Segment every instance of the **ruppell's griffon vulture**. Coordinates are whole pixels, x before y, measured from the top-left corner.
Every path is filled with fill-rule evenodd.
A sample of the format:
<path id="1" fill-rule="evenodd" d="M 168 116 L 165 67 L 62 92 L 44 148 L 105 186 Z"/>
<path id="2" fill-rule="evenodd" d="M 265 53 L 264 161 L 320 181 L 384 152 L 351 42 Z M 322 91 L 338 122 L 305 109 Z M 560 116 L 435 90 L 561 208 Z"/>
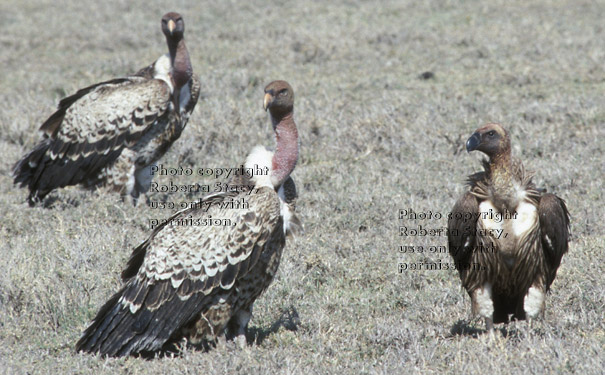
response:
<path id="1" fill-rule="evenodd" d="M 494 323 L 508 322 L 510 318 L 517 319 L 535 318 L 544 311 L 545 297 L 555 277 L 563 255 L 568 251 L 569 227 L 569 214 L 564 201 L 556 195 L 539 191 L 532 182 L 532 174 L 526 172 L 520 160 L 511 157 L 511 144 L 508 132 L 499 124 L 487 124 L 476 131 L 466 142 L 467 152 L 479 150 L 490 158 L 483 161 L 484 171 L 469 176 L 470 189 L 456 202 L 448 222 L 448 238 L 449 252 L 457 264 L 460 278 L 472 301 L 472 311 L 485 319 L 487 328 L 491 332 Z"/>
<path id="2" fill-rule="evenodd" d="M 31 206 L 45 198 L 52 190 L 70 185 L 81 184 L 88 188 L 103 187 L 120 193 L 124 197 L 130 196 L 134 204 L 140 195 L 148 191 L 152 180 L 151 168 L 180 136 L 198 100 L 200 89 L 200 80 L 193 72 L 184 37 L 184 21 L 180 14 L 171 12 L 162 17 L 162 29 L 168 45 L 169 54 L 163 55 L 152 64 L 133 75 L 98 83 L 82 89 L 60 101 L 58 110 L 41 125 L 42 140 L 13 167 L 14 183 L 29 189 L 28 201 Z"/>
<path id="3" fill-rule="evenodd" d="M 245 163 L 247 168 L 259 167 L 268 173 L 253 176 L 236 175 L 230 183 L 244 189 L 209 195 L 203 198 L 204 205 L 183 210 L 155 229 L 147 240 L 134 250 L 126 269 L 122 274 L 124 285 L 101 309 L 76 345 L 77 350 L 111 356 L 121 356 L 160 350 L 167 344 L 185 338 L 192 344 L 212 343 L 224 332 L 234 337 L 240 346 L 246 343 L 245 331 L 251 317 L 253 304 L 259 296 L 271 283 L 277 271 L 288 234 L 300 229 L 301 225 L 295 211 L 296 188 L 290 175 L 295 168 L 299 152 L 297 127 L 293 119 L 293 90 L 286 81 L 274 81 L 265 88 L 264 106 L 270 113 L 276 141 L 275 152 L 258 146 L 252 150 Z M 210 218 L 229 220 L 228 225 L 204 225 Z M 229 207 L 229 202 L 246 200 L 247 207 Z"/>

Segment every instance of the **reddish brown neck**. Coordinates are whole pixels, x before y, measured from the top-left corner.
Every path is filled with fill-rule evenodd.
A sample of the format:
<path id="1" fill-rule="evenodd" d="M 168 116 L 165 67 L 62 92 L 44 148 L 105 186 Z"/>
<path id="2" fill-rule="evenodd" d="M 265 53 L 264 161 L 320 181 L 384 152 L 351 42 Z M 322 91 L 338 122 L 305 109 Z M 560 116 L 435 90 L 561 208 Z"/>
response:
<path id="1" fill-rule="evenodd" d="M 175 90 L 178 90 L 185 85 L 191 79 L 192 73 L 192 67 L 188 51 L 183 37 L 179 39 L 169 39 L 168 44 L 172 67 L 172 75 L 175 85 Z"/>
<path id="2" fill-rule="evenodd" d="M 276 139 L 276 148 L 272 162 L 272 182 L 275 187 L 281 186 L 294 169 L 298 159 L 299 150 L 298 143 L 298 134 L 292 111 L 288 112 L 290 113 L 283 115 L 279 121 L 274 118 L 273 113 L 271 116 Z"/>

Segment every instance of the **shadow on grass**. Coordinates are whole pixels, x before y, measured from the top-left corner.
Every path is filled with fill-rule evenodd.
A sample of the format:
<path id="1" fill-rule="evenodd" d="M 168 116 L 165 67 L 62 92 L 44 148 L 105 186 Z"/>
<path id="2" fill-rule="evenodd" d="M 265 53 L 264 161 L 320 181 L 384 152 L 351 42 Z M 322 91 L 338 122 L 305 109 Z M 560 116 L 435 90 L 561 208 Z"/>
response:
<path id="1" fill-rule="evenodd" d="M 278 320 L 272 324 L 270 328 L 266 329 L 254 328 L 248 330 L 247 339 L 248 344 L 256 343 L 256 345 L 260 345 L 269 336 L 278 332 L 281 327 L 282 327 L 290 331 L 297 331 L 300 324 L 300 319 L 297 310 L 291 305 L 287 310 L 283 310 Z"/>
<path id="2" fill-rule="evenodd" d="M 66 207 L 73 208 L 77 207 L 81 204 L 76 198 L 70 198 L 64 199 L 58 196 L 54 195 L 45 197 L 43 201 L 35 204 L 40 205 L 45 209 L 56 209 L 61 207 L 65 208 Z"/>
<path id="3" fill-rule="evenodd" d="M 465 336 L 477 338 L 489 332 L 485 329 L 480 329 L 475 326 L 470 324 L 470 322 L 463 320 L 459 320 L 451 327 L 450 332 L 451 336 Z M 505 338 L 509 333 L 506 326 L 499 328 L 494 328 L 494 330 L 499 332 Z"/>
<path id="4" fill-rule="evenodd" d="M 451 327 L 450 332 L 451 336 L 469 336 L 474 338 L 478 338 L 480 334 L 484 334 L 488 332 L 484 329 L 479 329 L 473 326 L 468 322 L 464 320 L 459 320 Z"/>
<path id="5" fill-rule="evenodd" d="M 282 311 L 280 317 L 268 329 L 254 328 L 248 328 L 246 335 L 246 340 L 248 345 L 260 345 L 269 336 L 278 332 L 282 327 L 290 331 L 297 331 L 300 324 L 300 319 L 297 311 L 292 305 L 286 310 Z M 209 342 L 205 341 L 197 345 L 188 344 L 185 339 L 174 342 L 169 342 L 160 350 L 156 352 L 143 352 L 132 355 L 148 360 L 152 360 L 158 358 L 169 358 L 182 356 L 185 348 L 204 353 L 209 351 L 217 346 L 217 342 Z"/>
<path id="6" fill-rule="evenodd" d="M 545 335 L 540 329 L 532 328 L 528 325 L 523 325 L 523 321 L 514 320 L 509 323 L 500 324 L 499 328 L 495 327 L 494 331 L 498 333 L 501 337 L 516 341 L 520 341 L 529 335 Z M 454 324 L 450 330 L 450 337 L 461 336 L 465 336 L 474 338 L 478 338 L 488 333 L 487 329 L 480 329 L 476 327 L 476 324 L 463 320 L 459 320 Z M 521 322 L 521 326 L 517 325 Z"/>

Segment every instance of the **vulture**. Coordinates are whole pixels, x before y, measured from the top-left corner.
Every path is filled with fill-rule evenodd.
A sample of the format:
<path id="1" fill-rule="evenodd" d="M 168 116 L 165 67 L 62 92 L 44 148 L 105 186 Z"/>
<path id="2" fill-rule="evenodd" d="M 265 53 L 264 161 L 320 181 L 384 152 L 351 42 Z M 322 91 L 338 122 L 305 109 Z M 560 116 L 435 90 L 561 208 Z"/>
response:
<path id="1" fill-rule="evenodd" d="M 246 345 L 245 331 L 251 318 L 253 303 L 269 285 L 276 274 L 287 236 L 295 233 L 303 228 L 295 212 L 296 187 L 290 175 L 295 167 L 299 155 L 298 134 L 293 117 L 293 90 L 286 81 L 274 81 L 265 87 L 264 108 L 269 110 L 276 141 L 274 153 L 258 145 L 249 154 L 244 164 L 245 168 L 260 168 L 265 172 L 258 174 L 241 174 L 234 176 L 230 184 L 239 188 L 211 194 L 202 198 L 203 204 L 180 211 L 154 229 L 149 238 L 135 249 L 122 275 L 123 287 L 105 303 L 76 345 L 76 350 L 109 356 L 148 355 L 159 350 L 169 350 L 182 343 L 206 347 L 224 333 L 241 347 Z M 228 225 L 206 225 L 209 218 L 227 220 Z M 243 200 L 248 204 L 233 209 L 224 203 Z"/>
<path id="2" fill-rule="evenodd" d="M 487 330 L 492 333 L 494 323 L 507 323 L 512 319 L 523 320 L 536 318 L 545 309 L 545 297 L 555 277 L 563 255 L 567 252 L 569 235 L 569 214 L 563 199 L 536 187 L 532 181 L 532 173 L 526 172 L 521 161 L 511 156 L 511 143 L 508 131 L 498 124 L 488 124 L 475 131 L 465 144 L 468 152 L 478 150 L 487 155 L 490 160 L 483 160 L 484 171 L 469 176 L 468 181 L 470 188 L 456 203 L 448 218 L 448 249 L 455 262 L 463 286 L 471 297 L 473 313 L 485 319 Z"/>
<path id="3" fill-rule="evenodd" d="M 135 205 L 140 194 L 148 191 L 152 180 L 151 169 L 155 162 L 165 154 L 175 140 L 179 138 L 198 100 L 200 89 L 200 79 L 193 73 L 188 51 L 184 39 L 184 21 L 179 13 L 169 12 L 162 17 L 161 25 L 168 44 L 169 54 L 163 55 L 152 64 L 133 75 L 101 82 L 82 89 L 60 101 L 58 108 L 41 126 L 42 140 L 13 167 L 14 183 L 29 189 L 28 203 L 33 206 L 56 188 L 79 184 L 89 188 L 102 187 L 118 192 L 124 197 L 130 196 Z"/>

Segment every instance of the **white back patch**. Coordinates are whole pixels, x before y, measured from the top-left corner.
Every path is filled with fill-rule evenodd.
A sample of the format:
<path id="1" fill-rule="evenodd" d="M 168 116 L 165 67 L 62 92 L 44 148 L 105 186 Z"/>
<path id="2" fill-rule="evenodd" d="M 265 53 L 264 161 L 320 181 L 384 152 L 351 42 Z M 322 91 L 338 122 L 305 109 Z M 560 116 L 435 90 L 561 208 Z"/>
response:
<path id="1" fill-rule="evenodd" d="M 174 86 L 173 88 L 171 77 L 170 78 L 171 67 L 170 58 L 168 54 L 166 54 L 157 59 L 154 65 L 154 78 L 161 80 L 167 83 L 170 89 L 171 94 L 174 90 Z"/>
<path id="2" fill-rule="evenodd" d="M 269 187 L 273 189 L 275 188 L 271 180 L 273 153 L 262 146 L 255 146 L 247 157 L 245 165 L 246 168 L 255 168 L 255 164 L 256 165 L 263 170 L 266 166 L 269 173 L 265 175 L 256 175 L 252 178 L 254 182 L 256 187 L 260 187 L 264 186 Z"/>
<path id="3" fill-rule="evenodd" d="M 513 232 L 516 237 L 520 237 L 531 229 L 535 225 L 537 218 L 537 211 L 536 206 L 530 203 L 526 202 L 521 202 L 517 207 L 517 215 L 515 219 L 511 219 Z"/>

